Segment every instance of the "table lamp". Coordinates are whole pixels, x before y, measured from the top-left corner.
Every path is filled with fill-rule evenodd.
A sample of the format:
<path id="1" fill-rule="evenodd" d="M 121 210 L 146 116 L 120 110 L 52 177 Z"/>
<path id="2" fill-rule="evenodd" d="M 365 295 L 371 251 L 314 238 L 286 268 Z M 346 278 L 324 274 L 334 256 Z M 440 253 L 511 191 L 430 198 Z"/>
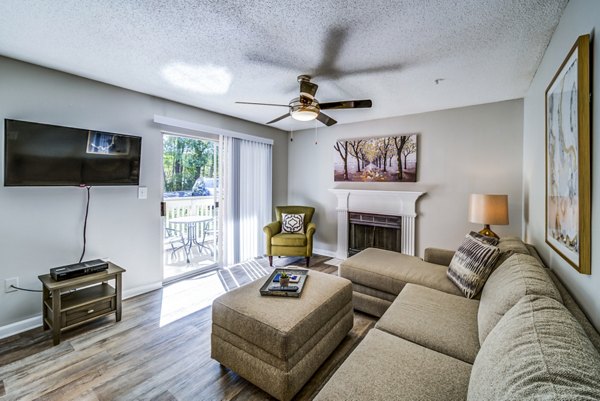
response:
<path id="1" fill-rule="evenodd" d="M 508 195 L 475 194 L 471 194 L 469 200 L 469 210 L 468 214 L 470 222 L 475 223 L 483 224 L 484 228 L 479 233 L 483 235 L 495 238 L 499 238 L 497 234 L 490 229 L 490 225 L 509 225 L 508 208 Z"/>

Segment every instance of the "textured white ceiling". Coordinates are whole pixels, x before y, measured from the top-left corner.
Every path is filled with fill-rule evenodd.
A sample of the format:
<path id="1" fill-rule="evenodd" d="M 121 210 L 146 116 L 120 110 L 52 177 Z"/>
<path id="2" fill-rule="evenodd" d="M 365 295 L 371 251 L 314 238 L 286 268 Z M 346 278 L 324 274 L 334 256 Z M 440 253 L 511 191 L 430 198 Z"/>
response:
<path id="1" fill-rule="evenodd" d="M 328 112 L 339 124 L 518 98 L 524 95 L 568 0 L 375 0 L 333 1 L 154 0 L 1 0 L 0 5 L 0 54 L 120 86 L 260 123 L 264 123 L 286 112 L 284 108 L 237 105 L 236 100 L 286 104 L 298 91 L 296 75 L 309 73 L 320 87 L 316 97 L 321 101 L 371 98 L 374 108 L 367 110 L 339 110 Z M 282 130 L 311 128 L 315 122 L 297 122 L 287 119 L 274 125 Z M 433 84 L 437 78 L 443 78 L 439 85 Z"/>

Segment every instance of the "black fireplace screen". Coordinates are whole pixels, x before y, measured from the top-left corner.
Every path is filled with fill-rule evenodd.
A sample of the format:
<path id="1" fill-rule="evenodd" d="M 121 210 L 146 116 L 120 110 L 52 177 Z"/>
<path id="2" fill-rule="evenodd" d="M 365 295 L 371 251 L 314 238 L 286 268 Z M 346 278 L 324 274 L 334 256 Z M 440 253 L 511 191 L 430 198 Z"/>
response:
<path id="1" fill-rule="evenodd" d="M 353 212 L 349 212 L 348 216 L 349 226 L 348 256 L 351 256 L 369 247 L 401 252 L 401 216 L 395 216 Z"/>

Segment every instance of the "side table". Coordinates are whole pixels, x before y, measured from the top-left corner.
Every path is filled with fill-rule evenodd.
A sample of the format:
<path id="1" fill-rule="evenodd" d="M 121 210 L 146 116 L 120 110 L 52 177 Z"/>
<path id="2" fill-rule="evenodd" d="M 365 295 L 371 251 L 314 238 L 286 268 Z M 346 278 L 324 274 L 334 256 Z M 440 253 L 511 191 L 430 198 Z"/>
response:
<path id="1" fill-rule="evenodd" d="M 122 274 L 126 270 L 110 262 L 106 271 L 60 281 L 56 281 L 48 274 L 38 276 L 43 286 L 43 297 L 42 302 L 44 330 L 52 329 L 53 345 L 59 345 L 61 332 L 66 330 L 89 322 L 96 319 L 115 313 L 116 321 L 120 321 L 122 313 Z M 108 283 L 114 279 L 114 286 Z"/>

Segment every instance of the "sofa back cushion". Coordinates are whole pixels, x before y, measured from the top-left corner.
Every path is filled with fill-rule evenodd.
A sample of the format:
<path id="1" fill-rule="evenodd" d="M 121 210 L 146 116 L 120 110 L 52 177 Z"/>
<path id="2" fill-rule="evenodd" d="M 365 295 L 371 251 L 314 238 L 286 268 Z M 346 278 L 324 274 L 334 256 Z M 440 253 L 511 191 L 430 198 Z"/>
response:
<path id="1" fill-rule="evenodd" d="M 600 334 L 594 327 L 588 318 L 572 296 L 554 272 L 548 269 L 548 273 L 556 286 L 561 296 L 564 305 L 580 324 L 588 337 L 599 353 L 600 351 Z"/>
<path id="2" fill-rule="evenodd" d="M 498 247 L 491 243 L 484 237 L 477 233 L 466 234 L 465 239 L 455 253 L 451 261 L 447 271 L 447 276 L 461 291 L 468 298 L 473 298 L 480 292 L 496 263 L 499 253 Z"/>
<path id="3" fill-rule="evenodd" d="M 498 258 L 496 266 L 499 266 L 511 256 L 514 254 L 519 254 L 530 255 L 530 252 L 527 246 L 520 238 L 512 236 L 513 237 L 504 237 L 500 238 L 497 245 L 500 251 L 500 255 Z"/>
<path id="4" fill-rule="evenodd" d="M 521 299 L 499 322 L 489 335 L 476 357 L 471 374 L 467 400 L 472 401 L 501 400 L 600 400 L 600 355 L 587 337 L 579 324 L 563 305 L 554 299 L 538 296 L 526 296 Z"/>
<path id="5" fill-rule="evenodd" d="M 484 343 L 486 337 L 506 312 L 512 308 L 524 295 L 543 295 L 557 300 L 562 303 L 562 299 L 556 287 L 545 270 L 533 256 L 521 254 L 513 254 L 491 274 L 483 288 L 478 313 L 478 323 L 480 344 Z"/>

